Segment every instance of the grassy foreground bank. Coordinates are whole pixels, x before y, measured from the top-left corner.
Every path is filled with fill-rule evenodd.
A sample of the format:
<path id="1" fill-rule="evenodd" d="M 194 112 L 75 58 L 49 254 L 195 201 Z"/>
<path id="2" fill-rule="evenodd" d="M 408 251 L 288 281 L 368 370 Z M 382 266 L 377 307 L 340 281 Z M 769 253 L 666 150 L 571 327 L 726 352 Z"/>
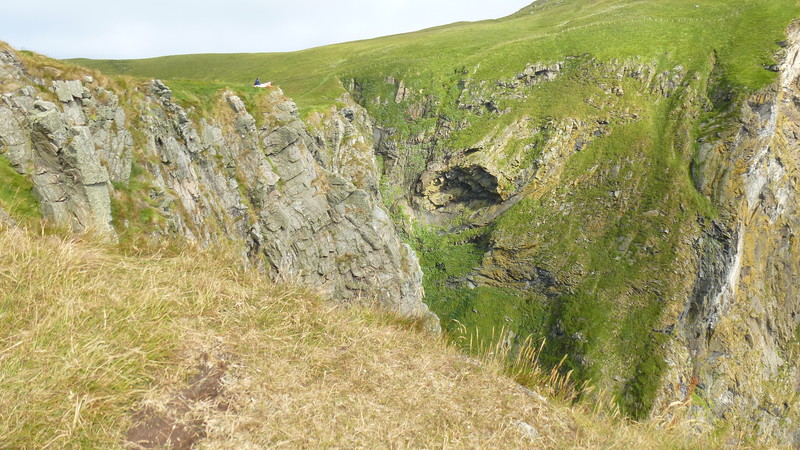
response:
<path id="1" fill-rule="evenodd" d="M 415 324 L 378 311 L 358 308 L 344 309 L 321 300 L 314 293 L 291 284 L 270 284 L 256 273 L 239 269 L 237 263 L 220 252 L 191 249 L 155 251 L 135 256 L 87 237 L 48 236 L 0 223 L 0 448 L 118 447 L 137 440 L 159 443 L 194 442 L 204 447 L 374 445 L 411 447 L 446 446 L 466 447 L 585 446 L 620 447 L 686 446 L 695 441 L 684 421 L 665 422 L 669 414 L 641 425 L 626 421 L 603 408 L 563 402 L 539 379 L 528 377 L 530 391 L 513 381 L 489 351 L 483 359 L 470 358 L 442 339 L 417 331 Z M 181 431 L 171 435 L 165 429 Z"/>

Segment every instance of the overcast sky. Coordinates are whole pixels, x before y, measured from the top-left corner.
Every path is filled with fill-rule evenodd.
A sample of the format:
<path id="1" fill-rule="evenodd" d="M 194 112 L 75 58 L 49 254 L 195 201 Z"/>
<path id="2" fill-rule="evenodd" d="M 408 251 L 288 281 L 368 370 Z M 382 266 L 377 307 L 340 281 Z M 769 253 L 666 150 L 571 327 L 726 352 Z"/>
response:
<path id="1" fill-rule="evenodd" d="M 186 0 L 138 0 L 122 2 L 111 0 L 4 0 L 0 20 L 0 39 L 21 50 L 32 50 L 54 58 L 81 57 L 111 59 L 141 58 L 175 54 L 292 51 L 324 45 L 418 30 L 459 21 L 472 21 L 504 17 L 529 4 L 534 0 L 286 0 L 278 2 L 267 0 L 216 0 L 191 2 Z"/>

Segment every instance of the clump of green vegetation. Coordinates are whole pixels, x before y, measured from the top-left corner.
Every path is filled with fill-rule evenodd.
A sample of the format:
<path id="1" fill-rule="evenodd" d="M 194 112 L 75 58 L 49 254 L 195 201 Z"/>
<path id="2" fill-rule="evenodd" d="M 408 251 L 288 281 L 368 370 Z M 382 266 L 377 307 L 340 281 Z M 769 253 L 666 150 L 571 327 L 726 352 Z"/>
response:
<path id="1" fill-rule="evenodd" d="M 424 274 L 423 284 L 426 292 L 426 301 L 434 312 L 439 316 L 444 329 L 453 334 L 463 335 L 463 329 L 469 330 L 482 347 L 494 345 L 503 332 L 511 332 L 523 339 L 528 336 L 543 337 L 545 310 L 540 303 L 532 301 L 529 294 L 511 289 L 486 286 L 468 286 L 465 280 L 473 274 L 475 268 L 479 266 L 486 247 L 487 229 L 472 229 L 455 234 L 438 233 L 434 230 L 417 227 L 410 240 L 419 255 Z"/>
<path id="2" fill-rule="evenodd" d="M 0 155 L 0 208 L 10 214 L 15 218 L 29 224 L 37 222 L 41 217 L 40 206 L 38 201 L 33 193 L 33 183 L 24 176 L 16 172 L 11 166 L 9 161 L 4 157 Z"/>
<path id="3" fill-rule="evenodd" d="M 122 244 L 133 247 L 141 246 L 143 241 L 147 241 L 151 234 L 163 232 L 166 225 L 166 219 L 157 199 L 152 194 L 158 190 L 152 183 L 152 177 L 139 162 L 134 161 L 131 167 L 130 180 L 128 184 L 114 183 L 114 194 L 111 198 L 111 206 L 113 219 L 112 223 Z"/>
<path id="4" fill-rule="evenodd" d="M 173 99 L 185 109 L 191 112 L 194 117 L 209 117 L 214 105 L 218 100 L 220 91 L 226 88 L 223 84 L 192 80 L 181 79 L 179 80 L 167 80 L 167 86 L 173 91 Z"/>

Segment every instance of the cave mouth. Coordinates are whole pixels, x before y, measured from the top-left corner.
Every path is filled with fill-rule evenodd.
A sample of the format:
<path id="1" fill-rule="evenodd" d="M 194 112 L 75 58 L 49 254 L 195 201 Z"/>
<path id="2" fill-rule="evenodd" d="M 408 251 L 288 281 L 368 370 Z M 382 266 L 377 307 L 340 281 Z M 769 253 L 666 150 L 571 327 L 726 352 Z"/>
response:
<path id="1" fill-rule="evenodd" d="M 448 203 L 467 205 L 475 209 L 499 203 L 503 200 L 498 191 L 498 182 L 497 177 L 488 172 L 485 168 L 478 165 L 463 167 L 454 167 L 443 173 L 433 182 L 439 186 L 439 191 L 448 197 Z"/>

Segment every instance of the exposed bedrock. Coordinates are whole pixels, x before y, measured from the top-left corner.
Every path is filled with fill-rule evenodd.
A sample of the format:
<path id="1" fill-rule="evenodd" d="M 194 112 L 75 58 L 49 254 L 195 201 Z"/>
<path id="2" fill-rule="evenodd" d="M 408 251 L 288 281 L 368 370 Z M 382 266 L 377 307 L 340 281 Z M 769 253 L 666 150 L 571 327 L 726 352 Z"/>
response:
<path id="1" fill-rule="evenodd" d="M 90 77 L 77 80 L 44 81 L 28 76 L 23 65 L 8 51 L 0 60 L 0 73 L 21 86 L 0 97 L 0 147 L 17 171 L 31 177 L 47 220 L 82 231 L 90 228 L 112 238 L 129 234 L 135 218 L 112 217 L 112 203 L 127 201 L 143 209 L 139 216 L 148 218 L 149 236 L 155 241 L 181 236 L 204 246 L 226 241 L 239 248 L 245 261 L 261 269 L 271 277 L 291 279 L 316 287 L 337 301 L 377 303 L 408 316 L 424 318 L 431 329 L 438 329 L 438 321 L 423 302 L 422 273 L 414 251 L 400 240 L 379 198 L 371 129 L 363 125 L 365 114 L 356 104 L 317 118 L 319 130 L 311 132 L 299 118 L 296 105 L 275 87 L 258 110 L 249 110 L 237 96 L 227 91 L 210 117 L 200 117 L 175 103 L 171 89 L 159 80 L 127 90 L 124 106 L 117 93 Z"/>

